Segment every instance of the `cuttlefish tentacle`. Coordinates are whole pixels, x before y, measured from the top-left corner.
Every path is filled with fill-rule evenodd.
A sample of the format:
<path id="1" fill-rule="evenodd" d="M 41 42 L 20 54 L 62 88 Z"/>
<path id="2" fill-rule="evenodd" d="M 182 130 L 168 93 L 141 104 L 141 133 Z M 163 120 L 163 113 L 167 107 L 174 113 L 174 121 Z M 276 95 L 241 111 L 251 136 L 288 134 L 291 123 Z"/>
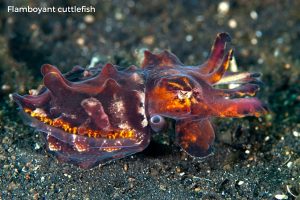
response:
<path id="1" fill-rule="evenodd" d="M 231 84 L 239 84 L 250 83 L 254 83 L 262 85 L 262 82 L 259 80 L 258 79 L 261 75 L 262 74 L 258 73 L 240 72 L 226 72 L 222 78 L 217 82 L 213 85 Z"/>
<path id="2" fill-rule="evenodd" d="M 222 78 L 224 74 L 227 70 L 230 64 L 230 62 L 232 59 L 233 54 L 233 50 L 231 49 L 226 55 L 223 60 L 221 65 L 214 71 L 205 76 L 204 79 L 210 83 L 213 84 L 217 82 L 222 79 Z"/>
<path id="3" fill-rule="evenodd" d="M 227 117 L 238 118 L 248 116 L 254 116 L 258 117 L 262 115 L 267 113 L 268 111 L 267 107 L 260 101 L 256 98 L 244 98 L 228 99 L 220 98 L 220 100 L 218 100 L 218 99 L 211 103 L 211 109 L 213 110 L 213 114 L 211 115 L 214 115 L 218 117 Z"/>
<path id="4" fill-rule="evenodd" d="M 259 90 L 260 89 L 258 85 L 254 84 L 252 84 L 248 83 L 240 86 L 233 89 L 215 89 L 218 95 L 226 97 L 239 97 L 250 96 L 254 96 Z"/>
<path id="5" fill-rule="evenodd" d="M 199 72 L 203 74 L 207 74 L 210 73 L 217 67 L 221 64 L 224 54 L 224 52 L 226 47 L 226 43 L 231 41 L 231 40 L 230 36 L 226 33 L 219 33 L 212 47 L 211 53 L 210 56 L 206 62 L 200 66 Z"/>

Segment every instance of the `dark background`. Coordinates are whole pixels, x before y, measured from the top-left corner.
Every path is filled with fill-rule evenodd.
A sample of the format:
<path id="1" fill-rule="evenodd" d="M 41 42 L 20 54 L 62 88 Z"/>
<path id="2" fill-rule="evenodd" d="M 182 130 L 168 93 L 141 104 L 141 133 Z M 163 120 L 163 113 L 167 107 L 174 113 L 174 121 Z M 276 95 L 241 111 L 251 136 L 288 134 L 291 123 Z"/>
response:
<path id="1" fill-rule="evenodd" d="M 300 161 L 299 157 L 300 109 L 300 20 L 300 1 L 277 1 L 273 0 L 259 1 L 224 1 L 229 7 L 228 11 L 221 9 L 222 1 L 169 1 L 163 0 L 143 1 L 49 1 L 39 1 L 7 0 L 0 3 L 0 97 L 0 186 L 2 199 L 20 198 L 49 199 L 151 199 L 200 199 L 246 198 L 251 199 L 294 198 L 300 193 L 299 182 Z M 24 125 L 17 113 L 17 107 L 10 99 L 12 92 L 27 93 L 30 88 L 37 88 L 41 81 L 40 66 L 46 62 L 58 66 L 64 73 L 75 65 L 88 66 L 95 58 L 100 63 L 110 62 L 125 67 L 133 64 L 139 66 L 142 49 L 158 50 L 169 49 L 188 65 L 196 65 L 204 62 L 208 55 L 214 40 L 218 32 L 228 32 L 231 36 L 239 71 L 263 72 L 262 80 L 265 84 L 258 95 L 270 107 L 271 113 L 258 119 L 250 117 L 242 119 L 214 119 L 217 134 L 214 155 L 204 160 L 193 159 L 173 144 L 173 129 L 168 133 L 156 135 L 150 145 L 144 152 L 89 170 L 82 170 L 72 165 L 59 163 L 56 159 L 45 151 L 44 144 L 39 133 Z M 66 6 L 95 5 L 96 13 L 12 13 L 7 12 L 7 5 L 24 6 Z"/>

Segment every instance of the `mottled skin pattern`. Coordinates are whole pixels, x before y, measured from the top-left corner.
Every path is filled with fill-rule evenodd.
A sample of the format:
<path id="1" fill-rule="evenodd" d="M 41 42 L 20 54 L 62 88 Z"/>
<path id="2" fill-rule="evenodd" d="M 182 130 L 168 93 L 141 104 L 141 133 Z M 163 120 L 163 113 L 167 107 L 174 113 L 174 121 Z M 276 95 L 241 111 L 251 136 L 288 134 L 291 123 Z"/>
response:
<path id="1" fill-rule="evenodd" d="M 160 131 L 164 126 L 165 118 L 171 118 L 176 120 L 176 142 L 189 154 L 196 157 L 207 157 L 211 152 L 211 148 L 215 137 L 213 128 L 210 122 L 210 117 L 232 117 L 259 116 L 267 111 L 265 106 L 256 98 L 239 98 L 246 96 L 253 96 L 259 90 L 257 78 L 261 75 L 254 73 L 230 73 L 226 72 L 233 54 L 232 50 L 225 52 L 225 44 L 231 40 L 227 33 L 219 33 L 215 41 L 209 58 L 202 66 L 184 66 L 176 56 L 166 50 L 157 55 L 145 50 L 144 60 L 140 68 L 132 66 L 122 71 L 118 70 L 118 66 L 107 64 L 105 66 L 86 69 L 75 67 L 69 72 L 63 75 L 57 68 L 51 65 L 43 65 L 41 71 L 44 77 L 44 87 L 36 93 L 22 96 L 15 93 L 13 97 L 20 107 L 23 118 L 27 123 L 43 133 L 46 139 L 48 149 L 64 162 L 70 162 L 83 168 L 89 168 L 101 163 L 126 156 L 141 151 L 146 148 L 150 140 L 151 130 Z M 214 85 L 231 83 L 239 84 L 239 87 L 232 89 L 216 89 Z"/>

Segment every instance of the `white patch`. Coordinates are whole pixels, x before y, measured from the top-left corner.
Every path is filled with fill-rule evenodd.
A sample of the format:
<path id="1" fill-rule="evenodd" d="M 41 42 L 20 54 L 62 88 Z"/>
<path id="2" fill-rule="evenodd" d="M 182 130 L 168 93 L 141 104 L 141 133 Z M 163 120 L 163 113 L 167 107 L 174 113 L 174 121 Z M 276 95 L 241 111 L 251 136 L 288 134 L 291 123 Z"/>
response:
<path id="1" fill-rule="evenodd" d="M 111 114 L 112 113 L 114 113 L 114 117 L 120 121 L 118 125 L 118 128 L 123 129 L 129 129 L 131 128 L 128 123 L 128 121 L 124 120 L 127 118 L 125 117 L 126 109 L 124 103 L 121 99 L 116 96 L 113 96 L 114 100 L 110 107 Z"/>
<path id="2" fill-rule="evenodd" d="M 114 93 L 113 96 L 113 100 L 115 100 L 116 102 L 117 98 L 118 98 L 116 93 Z"/>
<path id="3" fill-rule="evenodd" d="M 101 60 L 100 56 L 96 56 L 92 57 L 92 58 L 88 67 L 86 68 L 90 69 L 95 67 L 98 62 L 99 64 L 100 59 Z"/>
<path id="4" fill-rule="evenodd" d="M 95 109 L 93 108 L 99 105 L 101 106 L 101 104 L 96 98 L 90 97 L 92 98 L 88 98 L 81 101 L 81 106 L 85 109 L 86 113 L 90 116 L 92 116 L 92 113 L 88 111 L 91 109 Z M 76 120 L 76 116 L 74 115 L 66 115 L 66 117 L 68 117 L 72 119 L 75 119 L 73 118 L 71 117 L 75 117 Z"/>
<path id="5" fill-rule="evenodd" d="M 106 143 L 107 145 L 107 141 L 108 140 L 104 139 L 100 147 L 99 146 L 99 151 L 100 151 L 104 150 L 102 149 L 105 148 Z"/>
<path id="6" fill-rule="evenodd" d="M 228 89 L 232 89 L 236 88 L 240 86 L 240 84 L 235 84 L 233 83 L 228 85 Z"/>
<path id="7" fill-rule="evenodd" d="M 61 146 L 57 143 L 53 143 L 49 141 L 49 136 L 50 138 L 51 134 L 47 134 L 48 147 L 50 151 L 60 151 L 61 150 Z"/>
<path id="8" fill-rule="evenodd" d="M 94 107 L 98 105 L 98 100 L 95 101 L 94 98 L 89 98 L 91 99 L 86 99 L 81 102 L 85 104 L 85 102 L 88 106 L 89 107 Z"/>
<path id="9" fill-rule="evenodd" d="M 30 89 L 29 92 L 29 94 L 33 96 L 37 96 L 39 94 L 39 90 L 35 89 Z"/>
<path id="10" fill-rule="evenodd" d="M 148 125 L 148 121 L 145 113 L 145 93 L 143 92 L 137 91 L 138 99 L 139 97 L 140 103 L 144 106 L 139 107 L 138 109 L 138 113 L 142 115 L 144 119 L 143 119 L 141 123 L 142 127 L 146 127 Z"/>
<path id="11" fill-rule="evenodd" d="M 128 123 L 129 122 L 123 122 L 124 123 L 120 123 L 118 126 L 119 128 L 124 129 L 131 129 L 131 128 Z"/>
<path id="12" fill-rule="evenodd" d="M 89 149 L 88 148 L 85 144 L 78 143 L 80 142 L 75 142 L 74 145 L 74 149 L 79 152 L 85 152 Z"/>
<path id="13" fill-rule="evenodd" d="M 143 84 L 144 82 L 143 78 L 137 73 L 136 72 L 134 73 L 130 76 L 130 79 L 138 83 L 139 84 Z"/>
<path id="14" fill-rule="evenodd" d="M 42 117 L 47 117 L 47 116 L 46 112 L 42 109 L 41 108 L 37 108 L 32 112 L 35 113 Z"/>
<path id="15" fill-rule="evenodd" d="M 57 145 L 50 143 L 52 142 L 48 142 L 48 147 L 50 151 L 60 151 L 61 150 L 61 146 L 55 146 Z"/>
<path id="16" fill-rule="evenodd" d="M 190 99 L 193 93 L 192 91 L 185 91 L 182 90 L 178 91 L 177 95 L 178 99 L 182 100 L 185 99 Z"/>
<path id="17" fill-rule="evenodd" d="M 125 110 L 124 102 L 121 100 L 117 100 L 119 101 L 115 101 L 112 106 L 113 107 L 115 112 L 121 113 L 124 114 Z"/>
<path id="18" fill-rule="evenodd" d="M 73 114 L 62 113 L 62 116 L 67 117 L 65 118 L 76 119 L 77 117 L 77 116 Z"/>
<path id="19" fill-rule="evenodd" d="M 73 134 L 72 135 L 72 141 L 74 144 L 77 137 L 77 135 Z"/>
<path id="20" fill-rule="evenodd" d="M 81 106 L 85 109 L 85 112 L 90 116 L 92 116 L 93 112 L 92 114 L 91 109 L 95 110 L 99 112 L 102 112 L 102 105 L 100 101 L 97 99 L 92 97 L 90 98 L 85 99 L 81 102 Z M 96 110 L 97 109 L 99 110 Z"/>
<path id="21" fill-rule="evenodd" d="M 135 145 L 139 145 L 143 142 L 143 138 L 142 138 L 136 142 L 135 141 Z"/>
<path id="22" fill-rule="evenodd" d="M 144 118 L 141 123 L 142 125 L 142 127 L 146 127 L 148 124 L 148 120 L 145 118 Z"/>

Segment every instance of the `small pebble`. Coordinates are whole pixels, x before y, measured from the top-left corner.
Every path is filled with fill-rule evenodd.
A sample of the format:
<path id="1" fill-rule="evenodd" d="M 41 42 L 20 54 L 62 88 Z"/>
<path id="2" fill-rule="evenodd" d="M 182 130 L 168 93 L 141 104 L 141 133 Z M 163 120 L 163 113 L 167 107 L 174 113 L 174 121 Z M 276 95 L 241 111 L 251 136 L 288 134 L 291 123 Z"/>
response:
<path id="1" fill-rule="evenodd" d="M 11 88 L 11 86 L 7 84 L 3 84 L 1 87 L 1 90 L 5 92 L 9 91 Z"/>
<path id="2" fill-rule="evenodd" d="M 2 139 L 2 143 L 5 144 L 10 144 L 13 142 L 9 139 L 10 138 L 6 136 Z"/>
<path id="3" fill-rule="evenodd" d="M 239 180 L 238 185 L 243 185 L 244 183 L 244 181 L 240 181 Z"/>
<path id="4" fill-rule="evenodd" d="M 34 149 L 37 150 L 41 148 L 41 146 L 37 143 L 35 143 L 35 145 Z"/>
<path id="5" fill-rule="evenodd" d="M 185 38 L 187 42 L 191 42 L 193 40 L 193 36 L 191 35 L 187 35 Z"/>
<path id="6" fill-rule="evenodd" d="M 155 169 L 150 169 L 150 173 L 152 176 L 156 176 L 160 173 Z"/>
<path id="7" fill-rule="evenodd" d="M 143 37 L 142 42 L 147 45 L 152 45 L 154 43 L 155 39 L 153 35 L 151 35 Z"/>
<path id="8" fill-rule="evenodd" d="M 26 180 L 30 180 L 30 174 L 26 174 L 25 177 Z"/>
<path id="9" fill-rule="evenodd" d="M 250 17 L 254 20 L 256 20 L 258 17 L 258 15 L 256 11 L 251 11 L 250 13 Z"/>
<path id="10" fill-rule="evenodd" d="M 83 46 L 85 42 L 84 38 L 81 37 L 77 39 L 76 42 L 79 46 Z"/>
<path id="11" fill-rule="evenodd" d="M 130 177 L 129 177 L 128 180 L 129 182 L 133 182 L 137 179 Z"/>
<path id="12" fill-rule="evenodd" d="M 182 176 L 185 175 L 185 172 L 183 172 L 178 175 Z"/>
<path id="13" fill-rule="evenodd" d="M 233 29 L 235 29 L 237 26 L 237 21 L 234 19 L 230 19 L 228 22 L 228 26 Z"/>
<path id="14" fill-rule="evenodd" d="M 17 184 L 16 183 L 12 181 L 8 186 L 7 189 L 10 191 L 15 190 L 17 188 Z"/>
<path id="15" fill-rule="evenodd" d="M 196 18 L 196 22 L 203 22 L 204 20 L 204 16 L 200 15 L 199 14 Z"/>
<path id="16" fill-rule="evenodd" d="M 36 24 L 34 23 L 30 25 L 30 29 L 33 30 L 33 31 L 38 29 L 40 27 Z"/>
<path id="17" fill-rule="evenodd" d="M 259 63 L 257 64 L 263 64 L 264 63 L 264 59 L 263 58 L 259 58 L 257 62 Z"/>
<path id="18" fill-rule="evenodd" d="M 123 167 L 124 171 L 128 171 L 128 164 L 126 162 Z"/>
<path id="19" fill-rule="evenodd" d="M 122 13 L 120 12 L 116 12 L 115 15 L 115 19 L 118 20 L 122 20 L 124 17 Z"/>
<path id="20" fill-rule="evenodd" d="M 260 38 L 261 36 L 262 38 L 262 32 L 259 30 L 258 29 L 255 33 L 256 37 Z"/>
<path id="21" fill-rule="evenodd" d="M 227 14 L 228 13 L 230 9 L 230 5 L 229 2 L 225 1 L 223 1 L 219 3 L 218 8 L 218 12 L 223 15 Z"/>
<path id="22" fill-rule="evenodd" d="M 223 166 L 223 168 L 226 172 L 227 171 L 231 170 L 232 166 L 231 168 L 230 164 L 227 164 Z"/>
<path id="23" fill-rule="evenodd" d="M 167 189 L 166 186 L 161 184 L 159 187 L 161 190 L 165 191 Z"/>
<path id="24" fill-rule="evenodd" d="M 0 155 L 0 160 L 2 161 L 6 160 L 6 156 L 5 156 L 1 154 Z"/>
<path id="25" fill-rule="evenodd" d="M 90 24 L 94 22 L 95 21 L 95 17 L 92 15 L 88 15 L 84 16 L 84 22 L 87 22 L 85 23 Z"/>
<path id="26" fill-rule="evenodd" d="M 267 135 L 264 140 L 265 141 L 269 141 L 270 139 L 269 135 L 268 137 Z"/>
<path id="27" fill-rule="evenodd" d="M 277 49 L 276 49 L 273 54 L 275 56 L 273 57 L 278 57 L 280 55 L 280 51 Z"/>
<path id="28" fill-rule="evenodd" d="M 293 131 L 293 135 L 296 137 L 299 137 L 300 135 L 300 133 L 296 131 Z"/>
<path id="29" fill-rule="evenodd" d="M 251 40 L 251 44 L 256 45 L 258 42 L 259 41 L 255 38 L 252 38 Z"/>
<path id="30" fill-rule="evenodd" d="M 275 198 L 279 200 L 284 199 L 288 199 L 288 196 L 284 194 L 279 194 L 275 195 Z"/>
<path id="31" fill-rule="evenodd" d="M 292 66 L 288 63 L 287 62 L 284 66 L 285 69 L 290 69 L 291 67 Z"/>

